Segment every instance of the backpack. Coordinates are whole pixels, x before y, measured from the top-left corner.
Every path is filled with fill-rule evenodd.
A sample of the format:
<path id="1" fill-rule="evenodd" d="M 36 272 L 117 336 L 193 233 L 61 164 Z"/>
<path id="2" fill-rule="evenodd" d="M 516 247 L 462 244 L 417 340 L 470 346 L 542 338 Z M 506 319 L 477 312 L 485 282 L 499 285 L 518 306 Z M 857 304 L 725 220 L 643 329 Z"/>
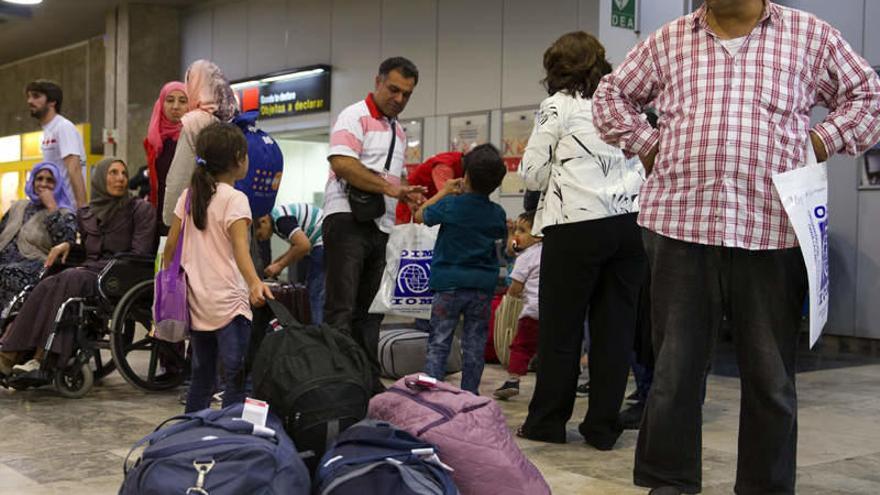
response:
<path id="1" fill-rule="evenodd" d="M 280 416 L 285 429 L 302 452 L 308 467 L 314 469 L 328 446 L 332 444 L 338 434 L 365 417 L 373 383 L 371 368 L 364 350 L 344 331 L 328 325 L 302 325 L 293 318 L 284 306 L 274 300 L 267 301 L 281 328 L 264 336 L 256 356 L 252 373 L 255 396 L 268 402 L 274 412 Z"/>
<path id="2" fill-rule="evenodd" d="M 496 493 L 508 495 L 550 495 L 550 489 L 539 471 L 525 456 L 516 444 L 509 430 L 504 416 L 498 404 L 490 398 L 478 396 L 439 380 L 433 388 L 424 389 L 414 385 L 418 375 L 410 375 L 399 380 L 385 392 L 372 398 L 369 407 L 369 417 L 391 423 L 427 442 L 437 445 L 443 453 L 443 461 L 454 469 L 453 478 L 462 495 L 482 495 Z"/>
<path id="3" fill-rule="evenodd" d="M 261 428 L 241 419 L 244 404 L 236 404 L 221 410 L 208 409 L 167 419 L 153 432 L 136 443 L 127 456 L 124 466 L 124 479 L 119 495 L 161 495 L 173 493 L 208 493 L 215 495 L 259 494 L 264 495 L 308 495 L 310 491 L 309 473 L 277 417 L 270 413 L 265 427 Z M 129 459 L 134 451 L 145 444 L 147 445 L 139 458 L 131 466 Z"/>
<path id="4" fill-rule="evenodd" d="M 341 434 L 331 449 L 326 452 L 317 471 L 314 486 L 316 495 L 458 495 L 458 491 L 453 482 L 446 466 L 440 461 L 435 447 L 388 423 L 371 420 L 364 420 L 354 425 Z"/>
<path id="5" fill-rule="evenodd" d="M 248 198 L 253 218 L 258 218 L 269 213 L 274 206 L 282 175 L 284 160 L 280 147 L 270 135 L 256 127 L 255 123 L 259 115 L 259 111 L 254 110 L 240 114 L 233 119 L 233 123 L 241 129 L 247 141 L 249 165 L 247 176 L 235 183 L 235 188 L 245 193 Z"/>

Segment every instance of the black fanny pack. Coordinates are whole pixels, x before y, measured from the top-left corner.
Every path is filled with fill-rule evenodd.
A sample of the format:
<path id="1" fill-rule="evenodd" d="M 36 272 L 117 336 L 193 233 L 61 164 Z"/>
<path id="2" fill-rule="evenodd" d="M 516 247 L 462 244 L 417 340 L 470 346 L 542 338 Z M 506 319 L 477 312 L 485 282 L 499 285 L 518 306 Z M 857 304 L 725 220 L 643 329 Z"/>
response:
<path id="1" fill-rule="evenodd" d="M 348 187 L 348 198 L 352 214 L 355 219 L 360 222 L 365 222 L 373 220 L 384 215 L 386 211 L 384 198 L 382 194 L 368 192 L 350 185 Z"/>
<path id="2" fill-rule="evenodd" d="M 368 192 L 348 184 L 347 191 L 351 212 L 356 221 L 363 222 L 371 221 L 384 215 L 386 211 L 384 195 L 380 193 Z M 396 133 L 395 121 L 391 121 L 391 128 L 392 138 L 384 168 L 386 175 L 389 170 L 395 147 Z"/>

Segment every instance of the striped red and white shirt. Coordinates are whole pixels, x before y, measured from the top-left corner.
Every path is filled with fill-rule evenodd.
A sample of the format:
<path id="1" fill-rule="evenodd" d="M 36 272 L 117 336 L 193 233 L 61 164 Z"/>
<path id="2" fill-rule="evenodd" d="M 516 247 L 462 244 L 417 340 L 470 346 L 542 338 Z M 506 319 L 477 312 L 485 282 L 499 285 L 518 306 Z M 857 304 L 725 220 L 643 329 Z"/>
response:
<path id="1" fill-rule="evenodd" d="M 367 98 L 345 108 L 338 116 L 331 133 L 328 159 L 335 155 L 347 156 L 357 159 L 365 166 L 381 175 L 389 184 L 400 185 L 406 146 L 406 138 L 404 130 L 395 119 L 396 140 L 392 158 L 387 174 L 384 169 L 392 139 L 391 126 L 392 120 L 380 113 L 370 93 Z M 335 213 L 351 211 L 347 193 L 347 181 L 336 176 L 331 169 L 325 188 L 324 211 L 325 218 Z M 385 196 L 386 214 L 374 220 L 382 232 L 390 233 L 393 226 L 397 199 Z"/>
<path id="2" fill-rule="evenodd" d="M 797 247 L 797 241 L 771 180 L 772 175 L 798 168 L 806 162 L 809 139 L 811 109 L 818 104 L 831 110 L 826 118 L 811 129 L 820 137 L 830 155 L 842 150 L 855 155 L 880 140 L 880 80 L 865 60 L 855 53 L 836 29 L 813 15 L 766 1 L 765 14 L 738 50 L 728 51 L 707 24 L 705 6 L 662 27 L 628 54 L 622 65 L 603 79 L 593 98 L 594 122 L 602 138 L 631 154 L 646 154 L 659 143 L 659 152 L 652 172 L 640 193 L 640 225 L 665 236 L 693 243 L 758 250 Z M 658 130 L 652 128 L 641 114 L 643 108 L 654 106 L 660 115 Z"/>

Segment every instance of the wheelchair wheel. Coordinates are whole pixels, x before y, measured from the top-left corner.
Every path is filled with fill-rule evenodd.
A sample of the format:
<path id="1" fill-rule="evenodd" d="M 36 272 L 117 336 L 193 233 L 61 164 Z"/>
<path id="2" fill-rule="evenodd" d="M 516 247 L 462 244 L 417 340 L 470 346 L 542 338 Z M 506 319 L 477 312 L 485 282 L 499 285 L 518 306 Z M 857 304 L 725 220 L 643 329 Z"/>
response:
<path id="1" fill-rule="evenodd" d="M 56 372 L 54 381 L 56 388 L 61 395 L 67 398 L 80 398 L 87 394 L 94 384 L 94 375 L 89 363 L 76 363 L 71 366 L 61 369 Z"/>
<path id="2" fill-rule="evenodd" d="M 181 346 L 152 338 L 149 334 L 152 322 L 152 310 L 154 283 L 152 279 L 141 282 L 133 287 L 121 298 L 114 311 L 110 327 L 111 332 L 110 339 L 113 361 L 123 378 L 136 388 L 148 391 L 158 391 L 171 389 L 180 385 L 186 377 L 187 364 Z M 164 368 L 164 372 L 160 373 L 160 368 Z"/>

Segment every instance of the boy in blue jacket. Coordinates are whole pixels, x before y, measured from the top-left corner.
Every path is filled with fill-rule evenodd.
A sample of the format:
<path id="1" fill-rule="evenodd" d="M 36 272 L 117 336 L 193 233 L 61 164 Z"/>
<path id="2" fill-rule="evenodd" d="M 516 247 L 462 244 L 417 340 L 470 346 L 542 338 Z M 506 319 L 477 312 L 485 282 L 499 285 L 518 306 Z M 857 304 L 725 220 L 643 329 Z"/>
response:
<path id="1" fill-rule="evenodd" d="M 425 203 L 415 214 L 415 220 L 429 226 L 440 225 L 431 267 L 430 286 L 435 292 L 432 308 L 431 325 L 425 370 L 428 375 L 441 380 L 445 377 L 445 369 L 455 330 L 460 317 L 465 316 L 462 337 L 463 369 L 461 388 L 477 394 L 484 365 L 484 349 L 487 337 L 491 303 L 499 271 L 499 263 L 495 248 L 497 239 L 506 242 L 507 231 L 506 214 L 502 207 L 489 199 L 489 195 L 501 184 L 506 168 L 497 149 L 488 143 L 477 147 L 463 157 L 464 178 L 448 181 L 441 191 Z"/>

